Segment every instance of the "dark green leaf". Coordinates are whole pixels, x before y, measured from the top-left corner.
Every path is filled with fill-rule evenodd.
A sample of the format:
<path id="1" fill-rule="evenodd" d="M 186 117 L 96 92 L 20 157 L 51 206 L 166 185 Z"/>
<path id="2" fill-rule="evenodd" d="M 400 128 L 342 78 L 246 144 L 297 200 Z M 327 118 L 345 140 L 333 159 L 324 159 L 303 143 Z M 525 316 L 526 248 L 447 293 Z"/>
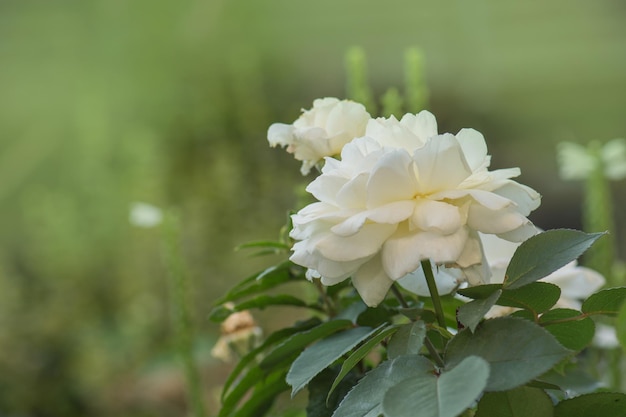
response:
<path id="1" fill-rule="evenodd" d="M 289 261 L 285 261 L 275 266 L 269 268 L 259 273 L 252 275 L 234 287 L 218 300 L 214 303 L 217 305 L 232 301 L 248 296 L 264 292 L 279 285 L 292 281 L 303 280 L 303 269 Z"/>
<path id="2" fill-rule="evenodd" d="M 307 346 L 315 341 L 328 336 L 342 329 L 348 328 L 352 326 L 351 320 L 332 320 L 323 323 L 307 331 L 298 333 L 290 337 L 275 348 L 261 361 L 260 365 L 261 369 L 270 370 L 276 366 L 291 362 L 293 357 L 301 352 Z"/>
<path id="3" fill-rule="evenodd" d="M 588 234 L 580 231 L 568 229 L 557 229 L 541 233 L 530 238 L 521 244 L 516 251 L 507 269 L 503 288 L 515 289 L 534 282 L 548 275 L 576 259 L 581 255 L 598 239 L 606 233 L 598 233 Z"/>
<path id="4" fill-rule="evenodd" d="M 227 379 L 222 390 L 222 401 L 227 393 L 230 387 L 236 380 L 242 371 L 251 363 L 255 360 L 258 355 L 266 350 L 270 347 L 284 340 L 293 334 L 305 331 L 315 326 L 320 324 L 320 320 L 315 318 L 297 324 L 293 327 L 279 330 L 269 335 L 261 345 L 241 358 Z"/>
<path id="5" fill-rule="evenodd" d="M 336 391 L 330 394 L 329 389 L 333 381 L 337 381 L 338 375 L 338 365 L 324 370 L 312 380 L 308 385 L 309 400 L 306 409 L 306 417 L 331 417 L 333 412 L 343 398 L 347 393 L 357 382 L 357 377 L 354 373 L 350 373 L 346 378 L 341 380 Z"/>
<path id="6" fill-rule="evenodd" d="M 546 330 L 553 334 L 560 343 L 567 348 L 578 352 L 591 343 L 595 332 L 595 325 L 592 319 L 588 317 L 580 318 L 579 320 L 562 322 L 550 324 L 551 321 L 560 320 L 581 316 L 581 312 L 570 309 L 554 309 L 543 314 L 540 319 L 540 324 L 542 324 Z"/>
<path id="7" fill-rule="evenodd" d="M 371 338 L 352 353 L 343 363 L 340 371 L 332 385 L 328 393 L 329 398 L 339 383 L 349 371 L 373 349 L 383 340 L 398 330 L 398 326 L 389 326 Z"/>
<path id="8" fill-rule="evenodd" d="M 418 354 L 423 345 L 423 341 L 426 334 L 426 327 L 424 321 L 418 321 L 401 326 L 397 332 L 393 336 L 390 340 L 387 349 L 387 354 L 390 359 L 405 355 Z"/>
<path id="9" fill-rule="evenodd" d="M 377 327 L 385 323 L 388 323 L 392 321 L 392 317 L 398 313 L 396 311 L 389 308 L 384 304 L 382 304 L 376 307 L 371 307 L 367 308 L 364 312 L 360 314 L 357 320 L 358 325 L 363 326 Z"/>
<path id="10" fill-rule="evenodd" d="M 287 383 L 292 386 L 292 397 L 309 383 L 310 380 L 345 354 L 376 331 L 369 327 L 358 327 L 339 332 L 327 338 L 320 341 L 304 350 L 293 363 L 287 375 Z"/>
<path id="11" fill-rule="evenodd" d="M 460 323 L 469 328 L 471 332 L 474 332 L 476 327 L 486 314 L 501 296 L 503 290 L 497 290 L 484 299 L 476 299 L 460 307 L 457 314 L 458 319 Z"/>
<path id="12" fill-rule="evenodd" d="M 583 395 L 575 398 L 562 401 L 555 407 L 554 417 L 624 417 L 626 414 L 626 394 L 620 393 L 612 393 L 605 392 L 601 393 L 595 393 Z"/>
<path id="13" fill-rule="evenodd" d="M 609 315 L 617 315 L 622 305 L 626 299 L 626 287 L 619 287 L 615 288 L 611 288 L 600 291 L 590 296 L 582 305 L 582 312 L 587 313 Z"/>
<path id="14" fill-rule="evenodd" d="M 502 284 L 487 284 L 485 285 L 469 287 L 462 289 L 458 289 L 457 293 L 466 297 L 474 299 L 486 299 L 495 292 L 502 289 Z"/>
<path id="15" fill-rule="evenodd" d="M 507 289 L 503 291 L 502 295 L 496 304 L 503 306 L 515 307 L 528 310 L 536 314 L 540 314 L 548 310 L 556 304 L 560 297 L 561 291 L 557 285 L 545 282 L 535 282 L 516 289 Z"/>
<path id="16" fill-rule="evenodd" d="M 288 390 L 288 386 L 285 382 L 285 373 L 284 370 L 269 375 L 266 379 L 260 381 L 255 385 L 250 397 L 246 398 L 240 409 L 231 415 L 234 417 L 259 417 L 265 415 L 267 411 L 271 408 L 277 396 L 281 393 Z"/>
<path id="17" fill-rule="evenodd" d="M 263 371 L 258 367 L 252 367 L 237 384 L 228 395 L 225 396 L 222 403 L 222 407 L 220 410 L 219 417 L 224 417 L 231 416 L 238 404 L 251 388 L 258 386 L 266 386 L 269 380 L 272 384 L 280 386 L 280 392 L 282 392 L 285 385 L 283 382 L 286 372 L 286 368 L 277 368 L 272 372 L 268 374 Z M 276 383 L 276 375 L 280 375 L 280 382 Z"/>
<path id="18" fill-rule="evenodd" d="M 554 409 L 550 397 L 541 389 L 522 386 L 509 391 L 499 392 L 488 392 L 483 396 L 478 404 L 478 411 L 474 417 L 552 417 Z"/>
<path id="19" fill-rule="evenodd" d="M 486 386 L 489 375 L 489 364 L 481 358 L 476 356 L 469 356 L 452 369 L 445 371 L 438 377 L 433 374 L 424 374 L 406 379 L 390 388 L 384 396 L 382 407 L 386 417 L 413 417 L 417 415 L 421 417 L 456 417 L 471 405 L 481 393 Z"/>
<path id="20" fill-rule="evenodd" d="M 533 388 L 538 388 L 542 390 L 549 390 L 562 391 L 561 387 L 555 384 L 539 380 L 534 380 L 529 382 L 525 385 L 525 386 Z"/>
<path id="21" fill-rule="evenodd" d="M 353 323 L 356 324 L 358 316 L 368 309 L 367 305 L 360 300 L 358 300 L 342 310 L 334 319 L 344 319 L 349 320 Z"/>
<path id="22" fill-rule="evenodd" d="M 616 334 L 619 341 L 623 349 L 626 349 L 626 303 L 623 303 L 621 308 L 618 314 L 617 319 L 615 324 Z"/>
<path id="23" fill-rule="evenodd" d="M 222 305 L 215 307 L 209 315 L 209 319 L 214 322 L 222 322 L 233 313 L 255 308 L 262 309 L 271 306 L 288 306 L 307 307 L 315 309 L 320 309 L 316 306 L 308 305 L 305 301 L 290 295 L 259 295 L 251 299 L 238 304 L 232 308 Z"/>
<path id="24" fill-rule="evenodd" d="M 413 321 L 416 321 L 420 319 L 422 314 L 424 310 L 423 307 L 423 303 L 419 303 L 419 305 L 413 307 L 403 308 L 399 308 L 398 311 L 401 314 Z"/>
<path id="25" fill-rule="evenodd" d="M 532 321 L 534 322 L 536 318 L 534 314 L 531 311 L 527 310 L 519 310 L 514 312 L 509 315 L 511 317 L 516 317 L 521 318 Z"/>
<path id="26" fill-rule="evenodd" d="M 559 364 L 549 371 L 541 376 L 541 380 L 558 386 L 560 387 L 562 391 L 567 392 L 568 396 L 572 396 L 594 392 L 604 385 L 591 375 L 590 375 L 587 369 L 595 366 L 595 364 L 586 366 L 583 370 L 583 364 L 579 361 L 576 363 L 570 363 L 564 362 Z"/>
<path id="27" fill-rule="evenodd" d="M 482 322 L 473 334 L 467 329 L 460 332 L 448 343 L 446 351 L 446 362 L 450 367 L 459 363 L 465 358 L 473 355 L 483 357 L 491 366 L 491 372 L 486 391 L 505 391 L 524 384 L 542 374 L 566 356 L 569 352 L 548 332 L 534 323 L 523 319 L 510 317 L 503 317 Z"/>
<path id="28" fill-rule="evenodd" d="M 408 378 L 434 371 L 432 363 L 422 356 L 416 355 L 408 355 L 384 362 L 368 373 L 345 397 L 333 414 L 333 417 L 378 417 L 382 412 L 382 404 L 383 398 L 388 389 L 400 382 Z"/>

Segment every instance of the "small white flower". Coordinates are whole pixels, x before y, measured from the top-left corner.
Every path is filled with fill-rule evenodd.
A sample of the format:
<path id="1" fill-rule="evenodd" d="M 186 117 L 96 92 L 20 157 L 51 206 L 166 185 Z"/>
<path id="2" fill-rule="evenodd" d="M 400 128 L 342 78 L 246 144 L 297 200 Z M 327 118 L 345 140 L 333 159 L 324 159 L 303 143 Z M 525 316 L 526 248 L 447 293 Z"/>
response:
<path id="1" fill-rule="evenodd" d="M 607 179 L 614 180 L 620 180 L 626 178 L 626 139 L 619 138 L 611 140 L 603 145 L 597 154 L 590 151 L 590 147 L 600 145 L 596 143 L 591 143 L 588 147 L 584 147 L 578 144 L 567 142 L 559 143 L 557 149 L 557 156 L 561 178 L 565 180 L 582 180 L 588 178 L 591 173 L 595 168 L 597 164 L 602 164 L 603 172 Z"/>
<path id="2" fill-rule="evenodd" d="M 466 269 L 466 275 L 473 285 L 487 280 L 485 274 L 468 272 L 480 269 L 483 258 L 478 232 L 495 234 L 505 239 L 520 242 L 537 232 L 526 216 L 539 205 L 540 196 L 533 190 L 510 179 L 520 174 L 518 169 L 488 171 L 489 157 L 483 136 L 475 130 L 463 129 L 456 135 L 448 134 L 438 135 L 434 115 L 424 111 L 417 115 L 406 115 L 400 122 L 394 118 L 372 120 L 368 125 L 365 137 L 355 139 L 343 148 L 340 161 L 328 157 L 322 172 L 306 189 L 320 201 L 306 207 L 293 216 L 292 238 L 299 240 L 293 247 L 292 261 L 315 271 L 311 276 L 320 276 L 323 284 L 334 285 L 350 277 L 365 303 L 372 306 L 382 301 L 393 282 L 418 269 L 422 260 L 429 259 L 439 265 L 448 265 Z"/>
<path id="3" fill-rule="evenodd" d="M 616 348 L 620 346 L 615 327 L 601 323 L 596 323 L 596 329 L 592 343 L 593 345 L 602 349 L 612 349 Z"/>
<path id="4" fill-rule="evenodd" d="M 159 208 L 149 204 L 139 202 L 131 203 L 129 218 L 130 223 L 139 227 L 150 228 L 158 225 L 162 222 L 163 216 L 162 212 Z"/>
<path id="5" fill-rule="evenodd" d="M 363 105 L 346 99 L 341 101 L 336 98 L 315 99 L 312 110 L 303 110 L 303 114 L 291 125 L 279 123 L 272 124 L 268 131 L 268 141 L 272 147 L 279 145 L 287 148 L 288 152 L 294 154 L 295 159 L 303 162 L 301 169 L 303 175 L 308 174 L 311 168 L 321 161 L 324 157 L 338 155 L 345 144 L 357 137 L 363 136 L 365 128 L 370 116 Z"/>

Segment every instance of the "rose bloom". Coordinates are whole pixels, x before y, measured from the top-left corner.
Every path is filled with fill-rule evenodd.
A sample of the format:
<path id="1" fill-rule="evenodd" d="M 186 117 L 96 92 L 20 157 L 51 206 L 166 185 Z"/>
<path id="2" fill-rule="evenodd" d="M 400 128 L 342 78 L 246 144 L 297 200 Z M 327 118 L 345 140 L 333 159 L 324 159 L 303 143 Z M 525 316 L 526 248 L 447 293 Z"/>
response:
<path id="1" fill-rule="evenodd" d="M 538 281 L 556 284 L 561 290 L 561 296 L 554 307 L 558 308 L 581 309 L 581 301 L 600 289 L 605 283 L 604 277 L 594 270 L 584 267 L 578 266 L 576 261 L 573 261 Z M 521 244 L 507 241 L 492 235 L 480 235 L 485 257 L 492 275 L 489 283 L 500 283 L 504 282 L 506 270 L 517 248 Z M 436 270 L 434 274 L 439 294 L 448 294 L 457 288 L 463 281 L 462 270 L 441 267 Z M 425 278 L 421 270 L 417 270 L 399 280 L 399 284 L 408 290 L 422 296 L 428 296 L 429 292 Z M 495 306 L 486 314 L 487 318 L 503 316 L 511 313 L 519 309 L 503 306 Z M 460 297 L 466 301 L 472 301 L 464 297 Z"/>
<path id="2" fill-rule="evenodd" d="M 393 117 L 369 121 L 364 137 L 355 139 L 343 147 L 340 161 L 327 157 L 321 174 L 306 189 L 320 201 L 309 205 L 294 215 L 291 236 L 298 241 L 293 247 L 292 261 L 308 268 L 308 278 L 319 277 L 324 285 L 334 285 L 351 276 L 355 287 L 367 305 L 374 306 L 382 301 L 393 282 L 418 269 L 422 260 L 429 259 L 437 264 L 464 268 L 466 277 L 473 285 L 488 281 L 488 273 L 484 267 L 482 250 L 478 232 L 497 235 L 506 240 L 521 242 L 537 232 L 526 216 L 539 205 L 540 196 L 533 190 L 510 179 L 520 174 L 519 168 L 488 171 L 490 161 L 483 135 L 472 129 L 463 129 L 457 135 L 437 133 L 436 118 L 426 110 L 416 115 L 407 114 L 399 121 Z"/>
<path id="3" fill-rule="evenodd" d="M 291 125 L 279 123 L 272 124 L 268 131 L 268 141 L 273 148 L 278 145 L 286 147 L 288 152 L 294 154 L 295 159 L 302 161 L 301 174 L 306 175 L 319 162 L 325 157 L 338 155 L 345 144 L 357 137 L 363 136 L 368 121 L 371 117 L 363 105 L 346 99 L 341 101 L 336 98 L 315 99 L 312 110 L 303 110 L 303 114 Z"/>

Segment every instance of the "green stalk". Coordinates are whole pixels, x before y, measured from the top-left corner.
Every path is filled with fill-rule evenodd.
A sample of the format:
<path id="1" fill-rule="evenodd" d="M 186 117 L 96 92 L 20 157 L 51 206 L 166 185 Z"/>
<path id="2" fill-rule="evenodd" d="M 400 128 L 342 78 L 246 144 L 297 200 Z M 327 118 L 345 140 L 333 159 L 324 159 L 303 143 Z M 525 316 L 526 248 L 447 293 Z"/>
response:
<path id="1" fill-rule="evenodd" d="M 407 111 L 411 113 L 417 113 L 422 110 L 427 109 L 429 94 L 425 78 L 424 59 L 421 51 L 417 48 L 409 48 L 405 53 L 405 90 Z"/>
<path id="2" fill-rule="evenodd" d="M 171 213 L 166 216 L 164 226 L 165 259 L 169 277 L 172 308 L 172 318 L 175 335 L 175 340 L 177 349 L 184 366 L 185 376 L 187 381 L 189 402 L 192 408 L 194 417 L 204 417 L 206 413 L 202 393 L 199 371 L 193 355 L 193 325 L 189 308 L 188 293 L 188 276 L 186 272 L 180 249 L 180 227 L 177 218 Z"/>
<path id="3" fill-rule="evenodd" d="M 442 306 L 440 296 L 439 296 L 434 277 L 430 260 L 422 260 L 421 264 L 426 280 L 427 284 L 433 303 L 438 324 L 442 327 L 446 329 L 446 325 Z"/>
<path id="4" fill-rule="evenodd" d="M 374 101 L 373 96 L 367 77 L 367 71 L 366 56 L 364 50 L 358 47 L 354 47 L 349 49 L 346 55 L 347 95 L 348 98 L 364 105 L 369 113 L 373 115 L 377 114 L 376 105 Z"/>
<path id="5" fill-rule="evenodd" d="M 615 243 L 611 193 L 608 180 L 604 174 L 604 166 L 601 156 L 601 143 L 593 141 L 589 145 L 589 153 L 594 159 L 594 168 L 586 180 L 584 192 L 583 227 L 586 232 L 592 232 L 609 231 L 610 233 L 594 244 L 585 255 L 585 265 L 601 273 L 607 280 L 608 287 L 624 285 L 615 281 L 612 272 L 615 256 Z"/>

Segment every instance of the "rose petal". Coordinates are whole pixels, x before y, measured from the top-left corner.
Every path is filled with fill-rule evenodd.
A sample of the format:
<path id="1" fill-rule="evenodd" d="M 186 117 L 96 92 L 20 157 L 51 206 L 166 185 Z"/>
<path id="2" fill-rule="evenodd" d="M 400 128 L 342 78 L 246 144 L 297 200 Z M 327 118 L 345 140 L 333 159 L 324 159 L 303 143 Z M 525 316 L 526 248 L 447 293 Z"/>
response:
<path id="1" fill-rule="evenodd" d="M 382 266 L 380 256 L 377 256 L 366 263 L 362 265 L 354 275 L 352 279 L 352 283 L 367 306 L 376 307 L 379 303 L 383 301 L 393 282 L 386 274 Z"/>

